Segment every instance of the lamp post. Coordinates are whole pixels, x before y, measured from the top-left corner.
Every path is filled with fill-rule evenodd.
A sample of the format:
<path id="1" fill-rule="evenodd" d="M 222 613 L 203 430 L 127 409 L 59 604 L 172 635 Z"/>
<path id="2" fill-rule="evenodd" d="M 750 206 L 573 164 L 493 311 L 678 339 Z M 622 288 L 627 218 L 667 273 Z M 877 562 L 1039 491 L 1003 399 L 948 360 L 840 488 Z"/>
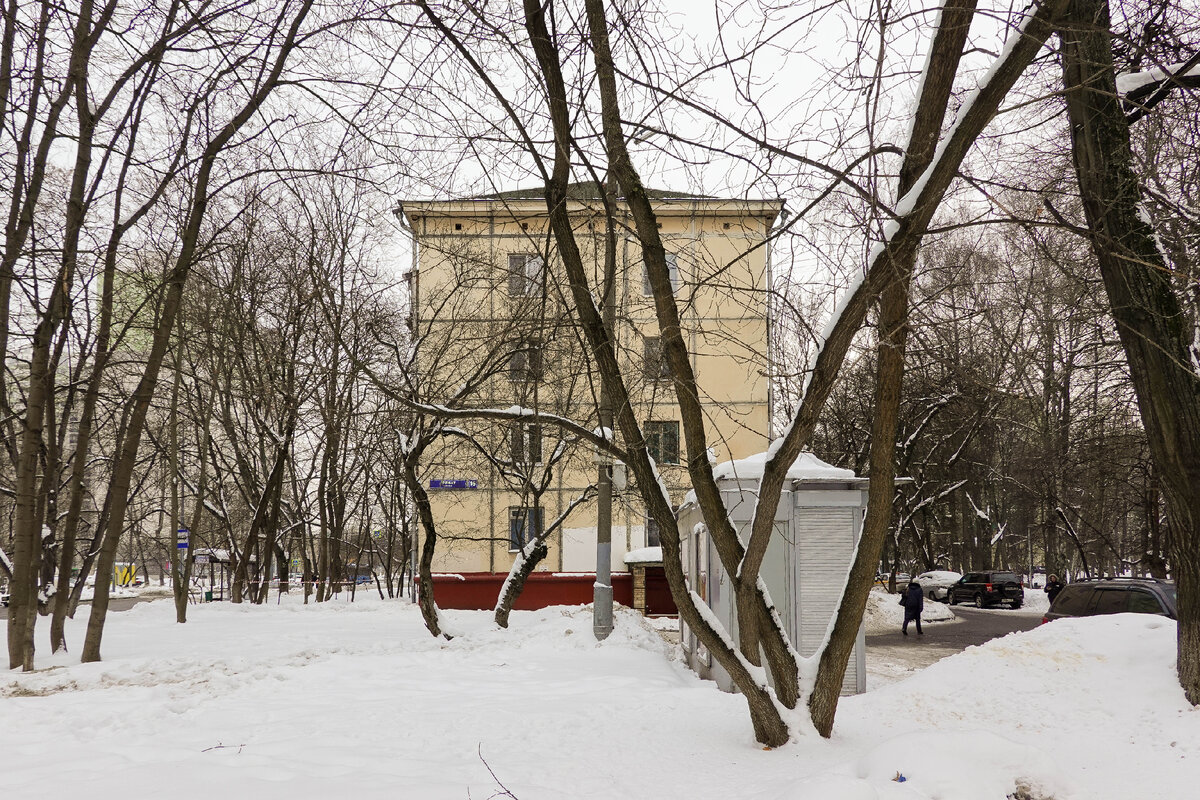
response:
<path id="1" fill-rule="evenodd" d="M 593 598 L 593 631 L 598 642 L 606 639 L 613 629 L 613 595 L 611 571 L 612 527 L 612 459 L 608 453 L 598 453 L 597 544 L 597 559 Z M 615 303 L 616 287 L 616 237 L 612 215 L 616 210 L 615 183 L 608 179 L 604 185 L 608 217 L 606 229 L 605 265 L 603 283 L 604 290 L 602 320 L 610 345 L 614 337 L 616 309 Z M 602 375 L 598 416 L 603 438 L 608 439 L 613 435 L 613 413 L 611 396 L 606 382 Z"/>

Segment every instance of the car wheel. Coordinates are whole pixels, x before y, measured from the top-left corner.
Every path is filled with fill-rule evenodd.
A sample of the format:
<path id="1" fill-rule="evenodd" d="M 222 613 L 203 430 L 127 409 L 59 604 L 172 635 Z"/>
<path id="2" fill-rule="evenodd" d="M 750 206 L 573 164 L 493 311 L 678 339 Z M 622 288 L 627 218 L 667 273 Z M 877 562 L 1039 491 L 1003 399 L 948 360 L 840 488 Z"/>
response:
<path id="1" fill-rule="evenodd" d="M 957 600 L 955 595 L 953 591 L 949 591 L 947 594 L 947 604 L 952 606 L 957 604 Z"/>
<path id="2" fill-rule="evenodd" d="M 982 595 L 978 593 L 974 595 L 974 604 L 976 608 L 983 608 L 984 606 L 983 599 Z"/>
<path id="3" fill-rule="evenodd" d="M 1011 604 L 1012 610 L 1016 610 L 1021 608 L 1023 604 L 1022 601 L 1015 601 Z"/>

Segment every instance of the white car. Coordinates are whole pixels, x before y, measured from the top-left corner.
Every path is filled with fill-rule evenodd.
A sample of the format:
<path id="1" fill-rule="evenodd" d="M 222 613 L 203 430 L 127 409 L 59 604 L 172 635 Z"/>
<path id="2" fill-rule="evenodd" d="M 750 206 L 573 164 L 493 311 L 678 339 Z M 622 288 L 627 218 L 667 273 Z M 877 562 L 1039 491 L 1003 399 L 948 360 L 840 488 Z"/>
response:
<path id="1" fill-rule="evenodd" d="M 949 587 L 956 583 L 962 578 L 962 574 L 952 571 L 935 570 L 922 573 L 915 578 L 916 582 L 921 585 L 923 591 L 930 600 L 947 601 Z"/>

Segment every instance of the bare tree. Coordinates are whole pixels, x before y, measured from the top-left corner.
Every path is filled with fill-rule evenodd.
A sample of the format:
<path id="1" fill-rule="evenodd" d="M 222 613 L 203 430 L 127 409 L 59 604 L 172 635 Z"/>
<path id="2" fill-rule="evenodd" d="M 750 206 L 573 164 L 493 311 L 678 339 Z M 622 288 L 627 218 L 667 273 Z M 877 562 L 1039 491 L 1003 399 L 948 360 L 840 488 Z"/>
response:
<path id="1" fill-rule="evenodd" d="M 196 173 L 190 183 L 185 225 L 181 233 L 179 251 L 168 279 L 159 319 L 144 371 L 135 390 L 125 425 L 117 438 L 119 455 L 114 467 L 109 492 L 109 517 L 98 561 L 96 588 L 82 658 L 86 662 L 99 660 L 104 623 L 108 611 L 109 580 L 117 544 L 122 530 L 131 479 L 147 414 L 187 279 L 195 258 L 210 198 L 210 184 L 220 156 L 243 127 L 258 115 L 267 100 L 283 80 L 288 62 L 305 35 L 305 22 L 312 7 L 312 0 L 301 0 L 294 8 L 286 4 L 261 20 L 263 27 L 247 42 L 255 73 L 244 98 L 224 121 L 214 125 L 196 162 Z M 197 100 L 195 108 L 204 108 L 207 97 Z"/>
<path id="2" fill-rule="evenodd" d="M 1200 514 L 1194 489 L 1200 479 L 1200 380 L 1194 366 L 1194 325 L 1188 324 L 1151 226 L 1142 212 L 1142 193 L 1133 166 L 1128 119 L 1119 104 L 1112 51 L 1110 18 L 1107 0 L 1072 0 L 1066 21 L 1061 28 L 1063 76 L 1077 174 L 1088 230 L 1129 366 L 1141 414 L 1165 499 L 1173 536 L 1171 552 L 1178 597 L 1178 669 L 1180 682 L 1190 703 L 1200 704 Z"/>
<path id="3" fill-rule="evenodd" d="M 646 440 L 628 402 L 629 392 L 611 339 L 594 300 L 595 292 L 565 208 L 573 158 L 588 159 L 576 135 L 563 66 L 568 48 L 562 8 L 526 2 L 524 28 L 536 60 L 544 104 L 540 113 L 510 103 L 461 39 L 430 6 L 421 5 L 427 17 L 475 71 L 516 130 L 519 143 L 532 158 L 545 187 L 547 213 L 587 348 L 594 355 L 601 384 L 612 399 L 629 464 L 648 509 L 663 531 L 664 562 L 672 592 L 683 619 L 734 680 L 748 700 L 757 738 L 767 744 L 781 744 L 790 735 L 781 710 L 809 701 L 810 686 L 802 686 L 799 658 L 788 642 L 757 579 L 785 474 L 807 441 L 845 355 L 873 299 L 898 268 L 906 273 L 924 232 L 972 142 L 991 119 L 1010 88 L 1050 34 L 1056 4 L 1040 7 L 1025 17 L 978 93 L 960 109 L 957 121 L 943 135 L 936 80 L 923 83 L 918 141 L 912 148 L 925 154 L 909 166 L 911 187 L 894 209 L 896 220 L 887 225 L 885 241 L 873 250 L 862 281 L 821 343 L 806 396 L 785 437 L 772 448 L 748 545 L 743 545 L 725 514 L 707 457 L 704 417 L 681 326 L 654 211 L 629 153 L 617 88 L 618 73 L 609 45 L 609 21 L 602 1 L 590 0 L 585 5 L 588 54 L 594 62 L 606 165 L 604 169 L 622 193 L 652 286 L 658 322 L 682 414 L 689 461 L 688 471 L 709 531 L 737 596 L 739 642 L 735 645 L 698 606 L 685 581 L 669 498 L 659 491 L 655 468 L 646 452 Z M 853 569 L 849 592 L 832 639 L 839 644 L 826 650 L 820 686 L 808 708 L 819 726 L 828 726 L 836 700 L 828 698 L 830 684 L 839 687 L 846 654 L 840 644 L 856 632 L 877 559 L 863 554 Z M 886 479 L 876 481 L 874 507 L 891 509 L 890 450 Z M 553 134 L 553 154 L 543 157 L 530 131 L 545 124 Z M 769 687 L 756 668 L 765 663 L 774 686 Z M 941 44 L 952 64 L 958 58 L 953 45 Z M 609 226 L 617 217 L 617 208 L 607 208 Z"/>

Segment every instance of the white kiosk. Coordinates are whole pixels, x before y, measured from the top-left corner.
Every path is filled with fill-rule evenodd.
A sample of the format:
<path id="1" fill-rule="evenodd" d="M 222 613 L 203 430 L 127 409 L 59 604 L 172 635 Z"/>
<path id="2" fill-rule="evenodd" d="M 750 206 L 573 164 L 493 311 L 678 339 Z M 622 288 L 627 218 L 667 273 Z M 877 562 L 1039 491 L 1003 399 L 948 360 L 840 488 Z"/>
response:
<path id="1" fill-rule="evenodd" d="M 856 477 L 852 471 L 828 465 L 809 453 L 802 453 L 789 470 L 775 518 L 775 531 L 760 572 L 792 643 L 802 656 L 811 656 L 822 642 L 836 610 L 862 527 L 868 479 Z M 691 585 L 736 640 L 734 601 L 729 582 L 706 531 L 700 510 L 691 492 L 677 513 L 685 572 Z M 726 510 L 745 541 L 755 506 L 756 494 L 766 460 L 766 453 L 720 464 L 713 468 Z M 686 627 L 681 624 L 681 640 L 688 663 L 700 676 L 714 680 L 725 691 L 734 691 L 733 681 Z M 861 627 L 853 654 L 848 665 L 842 689 L 842 695 L 865 692 L 865 639 Z"/>

